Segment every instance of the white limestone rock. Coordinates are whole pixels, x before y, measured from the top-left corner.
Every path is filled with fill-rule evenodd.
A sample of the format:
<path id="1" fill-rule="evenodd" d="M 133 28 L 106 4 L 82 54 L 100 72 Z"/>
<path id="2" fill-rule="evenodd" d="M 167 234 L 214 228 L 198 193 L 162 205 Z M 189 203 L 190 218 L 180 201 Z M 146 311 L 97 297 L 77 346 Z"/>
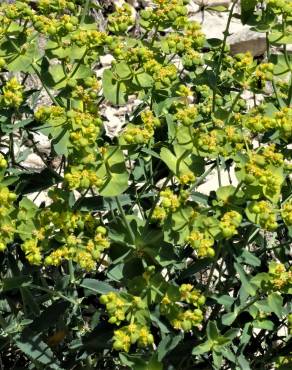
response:
<path id="1" fill-rule="evenodd" d="M 253 31 L 247 26 L 242 26 L 242 29 L 228 37 L 227 41 L 230 44 L 231 52 L 234 55 L 238 53 L 242 53 L 249 52 L 254 56 L 258 56 L 263 55 L 266 51 L 266 37 L 264 33 L 260 33 Z"/>
<path id="2" fill-rule="evenodd" d="M 192 0 L 201 7 L 211 7 L 222 6 L 229 7 L 231 0 Z"/>
<path id="3" fill-rule="evenodd" d="M 28 155 L 26 159 L 22 162 L 21 163 L 22 166 L 28 169 L 39 171 L 40 171 L 46 167 L 46 166 L 42 160 L 37 154 L 33 153 L 32 153 Z"/>

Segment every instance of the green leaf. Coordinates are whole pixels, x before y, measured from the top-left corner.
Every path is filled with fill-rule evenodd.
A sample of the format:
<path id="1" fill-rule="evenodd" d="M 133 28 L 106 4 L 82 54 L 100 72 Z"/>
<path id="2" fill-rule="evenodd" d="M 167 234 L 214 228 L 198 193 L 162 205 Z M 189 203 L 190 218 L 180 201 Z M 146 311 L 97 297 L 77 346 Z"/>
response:
<path id="1" fill-rule="evenodd" d="M 241 354 L 237 357 L 237 361 L 239 365 L 241 370 L 251 370 L 250 365 L 249 367 L 249 362 L 248 362 L 243 354 Z"/>
<path id="2" fill-rule="evenodd" d="M 207 335 L 208 339 L 213 341 L 217 340 L 218 337 L 220 333 L 219 332 L 217 327 L 216 322 L 212 321 L 209 321 L 207 325 Z"/>
<path id="3" fill-rule="evenodd" d="M 168 353 L 174 349 L 183 338 L 183 333 L 181 333 L 179 334 L 174 336 L 170 335 L 165 336 L 161 341 L 158 346 L 157 349 L 158 357 L 158 361 L 161 361 L 166 355 Z"/>
<path id="4" fill-rule="evenodd" d="M 218 303 L 223 305 L 227 308 L 231 307 L 234 302 L 235 302 L 235 298 L 232 297 L 228 295 L 223 295 L 219 297 L 214 297 L 214 298 Z"/>
<path id="5" fill-rule="evenodd" d="M 160 156 L 162 160 L 176 176 L 180 177 L 179 176 L 184 173 L 190 172 L 190 170 L 184 160 L 189 153 L 189 151 L 185 150 L 184 150 L 178 157 L 177 152 L 175 156 L 170 150 L 166 148 L 162 148 L 160 152 Z"/>
<path id="6" fill-rule="evenodd" d="M 234 266 L 238 274 L 239 274 L 241 283 L 243 288 L 246 292 L 252 296 L 253 296 L 256 294 L 256 290 L 254 286 L 250 283 L 248 278 L 247 278 L 246 274 L 240 264 L 236 263 L 234 263 Z"/>
<path id="7" fill-rule="evenodd" d="M 248 20 L 253 13 L 255 7 L 257 3 L 257 0 L 241 0 L 240 5 L 241 3 L 241 19 L 243 24 L 246 24 Z"/>
<path id="8" fill-rule="evenodd" d="M 26 355 L 30 358 L 37 362 L 47 366 L 52 369 L 61 370 L 58 359 L 56 358 L 51 350 L 47 344 L 41 340 L 42 334 L 35 334 L 29 330 L 25 330 L 25 332 L 23 335 L 19 335 L 15 337 L 15 342 L 18 348 Z"/>
<path id="9" fill-rule="evenodd" d="M 240 331 L 240 329 L 238 328 L 233 328 L 229 329 L 226 333 L 225 332 L 223 336 L 230 341 L 231 341 L 236 337 L 237 337 Z"/>
<path id="10" fill-rule="evenodd" d="M 219 370 L 220 368 L 221 370 L 222 360 L 223 362 L 223 357 L 221 353 L 221 352 L 214 350 L 212 352 L 213 362 L 213 366 L 214 368 Z"/>
<path id="11" fill-rule="evenodd" d="M 135 75 L 133 79 L 133 83 L 134 83 L 143 88 L 147 88 L 152 86 L 154 82 L 153 78 L 148 74 L 144 72 L 143 72 Z"/>
<path id="12" fill-rule="evenodd" d="M 128 188 L 128 184 L 129 174 L 126 167 L 124 155 L 121 149 L 116 146 L 109 146 L 106 153 L 104 157 L 104 164 L 98 169 L 97 174 L 100 178 L 105 178 L 104 184 L 100 190 L 100 195 L 106 197 L 110 197 L 117 196 L 121 194 Z"/>
<path id="13" fill-rule="evenodd" d="M 125 83 L 123 81 L 119 81 L 115 79 L 113 74 L 111 70 L 108 69 L 103 72 L 102 84 L 104 97 L 113 104 L 116 105 L 123 105 L 126 103 L 127 91 Z"/>
<path id="14" fill-rule="evenodd" d="M 16 277 L 2 279 L 2 288 L 1 290 L 3 293 L 14 289 L 19 289 L 20 287 L 27 286 L 31 283 L 32 279 L 32 277 L 24 275 L 22 276 L 14 276 Z"/>
<path id="15" fill-rule="evenodd" d="M 223 324 L 228 326 L 232 324 L 235 320 L 237 316 L 237 312 L 233 312 L 225 314 L 222 317 L 222 322 Z"/>
<path id="16" fill-rule="evenodd" d="M 64 128 L 58 136 L 52 140 L 52 142 L 55 152 L 60 156 L 64 155 L 66 156 L 68 155 L 68 151 L 69 139 L 70 134 L 66 127 Z"/>
<path id="17" fill-rule="evenodd" d="M 192 350 L 192 354 L 195 355 L 200 355 L 210 351 L 212 347 L 213 344 L 212 341 L 208 340 L 207 341 L 197 346 Z"/>
<path id="18" fill-rule="evenodd" d="M 86 278 L 81 281 L 80 286 L 91 291 L 92 292 L 100 294 L 106 294 L 115 290 L 111 285 L 105 282 L 94 279 Z"/>
<path id="19" fill-rule="evenodd" d="M 257 267 L 261 265 L 261 260 L 252 253 L 244 249 L 241 254 L 237 259 L 237 261 L 242 263 L 242 262 L 252 266 Z"/>
<path id="20" fill-rule="evenodd" d="M 115 65 L 114 71 L 117 75 L 119 79 L 122 79 L 127 80 L 131 78 L 132 72 L 130 68 L 126 62 L 120 62 Z"/>
<path id="21" fill-rule="evenodd" d="M 253 321 L 253 327 L 255 328 L 268 330 L 270 331 L 274 329 L 274 325 L 272 321 L 268 320 L 257 320 Z"/>
<path id="22" fill-rule="evenodd" d="M 277 315 L 279 319 L 283 316 L 283 300 L 282 296 L 278 293 L 274 292 L 269 295 L 267 299 L 268 304 L 272 311 L 273 312 Z"/>
<path id="23" fill-rule="evenodd" d="M 269 39 L 270 43 L 277 45 L 288 44 L 292 44 L 292 37 L 291 33 L 289 34 L 285 34 L 280 31 L 274 31 L 269 34 Z"/>
<path id="24" fill-rule="evenodd" d="M 65 312 L 70 306 L 70 303 L 67 301 L 63 301 L 59 300 L 43 310 L 43 311 L 39 316 L 35 318 L 33 322 L 30 326 L 30 330 L 40 333 L 55 325 Z"/>

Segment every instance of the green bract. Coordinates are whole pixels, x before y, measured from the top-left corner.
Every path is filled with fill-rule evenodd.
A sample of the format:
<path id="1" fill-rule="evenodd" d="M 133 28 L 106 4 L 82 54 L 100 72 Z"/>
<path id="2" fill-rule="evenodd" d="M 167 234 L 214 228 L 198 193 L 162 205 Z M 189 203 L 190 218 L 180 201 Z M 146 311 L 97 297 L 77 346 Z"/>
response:
<path id="1" fill-rule="evenodd" d="M 225 11 L 229 16 L 223 40 L 206 38 L 200 24 L 190 18 L 188 0 L 154 0 L 150 6 L 133 6 L 121 0 L 116 7 L 105 1 L 77 0 L 1 1 L 0 12 L 0 323 L 1 367 L 5 369 L 118 369 L 151 370 L 230 369 L 234 370 L 269 369 L 291 369 L 292 295 L 291 247 L 292 243 L 292 150 L 292 60 L 291 56 L 292 2 L 287 0 L 240 1 L 241 14 L 236 14 L 238 0 L 227 6 L 211 7 L 211 11 Z M 227 42 L 232 18 L 238 18 L 266 37 L 266 53 L 257 59 L 249 52 L 233 55 Z M 208 11 L 208 5 L 202 4 L 202 11 Z"/>

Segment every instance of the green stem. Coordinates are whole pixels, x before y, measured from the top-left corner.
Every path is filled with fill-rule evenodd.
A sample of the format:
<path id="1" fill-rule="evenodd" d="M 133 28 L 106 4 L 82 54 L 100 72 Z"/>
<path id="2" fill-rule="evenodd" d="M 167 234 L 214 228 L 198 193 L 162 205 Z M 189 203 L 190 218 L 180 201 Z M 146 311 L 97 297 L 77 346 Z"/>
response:
<path id="1" fill-rule="evenodd" d="M 70 282 L 72 283 L 76 282 L 75 281 L 74 267 L 72 259 L 69 259 L 68 262 L 68 266 L 70 278 Z"/>
<path id="2" fill-rule="evenodd" d="M 210 271 L 207 282 L 206 290 L 206 294 L 207 296 L 210 291 L 210 286 L 211 282 L 215 269 L 217 263 L 221 252 L 222 247 L 222 243 L 219 242 L 218 249 L 217 247 L 215 258 L 211 268 Z"/>
<path id="3" fill-rule="evenodd" d="M 52 101 L 56 106 L 61 106 L 52 94 L 46 85 L 43 81 L 41 75 L 38 70 L 33 63 L 32 65 L 31 63 L 31 67 L 32 67 L 34 71 L 37 75 L 43 87 Z"/>
<path id="4" fill-rule="evenodd" d="M 214 164 L 207 170 L 206 170 L 204 174 L 198 178 L 194 184 L 190 189 L 191 193 L 192 191 L 192 190 L 202 184 L 207 176 L 213 171 L 216 166 L 216 164 Z"/>
<path id="5" fill-rule="evenodd" d="M 51 295 L 52 296 L 56 296 L 65 300 L 75 305 L 79 305 L 79 302 L 68 297 L 59 292 L 55 291 L 53 291 L 49 289 L 42 287 L 39 286 L 34 284 L 30 284 L 30 287 L 38 290 L 43 291 Z"/>
<path id="6" fill-rule="evenodd" d="M 145 231 L 148 228 L 152 217 L 152 215 L 158 202 L 160 198 L 160 192 L 165 189 L 166 186 L 172 176 L 170 173 L 167 178 L 165 180 L 161 188 L 156 197 L 156 198 L 153 203 L 152 208 L 151 208 L 149 213 L 147 219 L 144 229 Z"/>
<path id="7" fill-rule="evenodd" d="M 215 100 L 217 87 L 218 79 L 219 74 L 221 70 L 221 66 L 223 59 L 224 54 L 228 36 L 229 34 L 229 30 L 235 7 L 238 1 L 239 0 L 234 0 L 233 4 L 229 12 L 226 28 L 224 32 L 224 36 L 220 53 L 218 62 L 216 66 L 215 73 L 215 80 L 216 78 L 215 89 L 214 87 L 213 92 L 212 110 L 214 113 L 216 105 Z"/>
<path id="8" fill-rule="evenodd" d="M 220 168 L 220 162 L 219 155 L 216 160 L 216 166 L 217 170 L 218 182 L 220 188 L 222 186 L 222 182 Z"/>
<path id="9" fill-rule="evenodd" d="M 122 218 L 125 226 L 128 232 L 131 239 L 132 244 L 135 245 L 135 238 L 134 234 L 126 217 L 126 215 L 122 206 L 120 202 L 118 197 L 115 197 L 115 199 L 117 203 L 118 208 Z"/>
<path id="10" fill-rule="evenodd" d="M 89 6 L 90 0 L 86 0 L 85 5 L 83 9 L 82 15 L 81 18 L 81 22 L 79 23 L 84 24 L 85 18 L 87 14 L 88 16 Z"/>
<path id="11" fill-rule="evenodd" d="M 238 93 L 233 101 L 231 106 L 228 112 L 227 119 L 226 117 L 226 122 L 228 125 L 230 118 L 230 117 L 233 112 L 233 110 L 235 106 L 240 98 L 243 91 L 242 88 Z"/>
<path id="12" fill-rule="evenodd" d="M 75 74 L 76 74 L 88 52 L 88 51 L 87 47 L 84 53 L 78 62 L 75 68 L 71 74 L 70 74 L 69 78 L 73 78 Z"/>

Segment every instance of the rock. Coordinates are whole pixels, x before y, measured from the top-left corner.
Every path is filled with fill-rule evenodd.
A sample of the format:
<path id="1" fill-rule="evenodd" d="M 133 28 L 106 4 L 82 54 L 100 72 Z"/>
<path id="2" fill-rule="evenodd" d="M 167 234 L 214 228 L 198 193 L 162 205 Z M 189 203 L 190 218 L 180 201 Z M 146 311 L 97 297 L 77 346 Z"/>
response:
<path id="1" fill-rule="evenodd" d="M 242 26 L 241 30 L 229 36 L 227 40 L 230 45 L 232 55 L 239 53 L 244 53 L 249 51 L 253 56 L 258 56 L 263 55 L 266 51 L 266 37 L 264 33 L 260 33 L 250 30 L 249 26 Z"/>
<path id="2" fill-rule="evenodd" d="M 51 145 L 51 141 L 48 139 L 49 138 L 41 133 L 33 133 L 33 140 L 36 145 L 37 149 L 42 153 L 48 154 L 50 153 Z"/>
<path id="3" fill-rule="evenodd" d="M 189 16 L 193 15 L 194 14 L 195 14 L 200 11 L 200 6 L 193 0 L 192 1 L 191 0 L 187 6 Z"/>
<path id="4" fill-rule="evenodd" d="M 27 197 L 32 201 L 39 207 L 42 203 L 45 203 L 46 206 L 50 206 L 48 205 L 52 204 L 52 199 L 48 197 L 47 191 L 42 191 L 40 192 L 35 192 L 27 194 Z"/>
<path id="5" fill-rule="evenodd" d="M 121 112 L 117 109 L 109 106 L 105 108 L 104 115 L 107 119 L 109 121 L 105 121 L 104 124 L 105 129 L 107 136 L 112 137 L 110 138 L 117 136 L 125 122 L 124 113 L 121 116 Z"/>
<path id="6" fill-rule="evenodd" d="M 107 54 L 103 56 L 100 56 L 100 62 L 103 67 L 107 67 L 111 66 L 112 61 L 116 59 L 110 54 Z"/>
<path id="7" fill-rule="evenodd" d="M 33 153 L 32 153 L 27 156 L 27 158 L 20 164 L 25 168 L 39 171 L 46 167 L 46 166 L 42 160 L 37 154 Z"/>
<path id="8" fill-rule="evenodd" d="M 192 0 L 201 7 L 206 7 L 206 6 L 210 7 L 221 6 L 229 7 L 231 0 Z"/>
<path id="9" fill-rule="evenodd" d="M 209 195 L 211 191 L 216 191 L 219 187 L 219 183 L 217 173 L 217 171 L 212 171 L 210 175 L 206 178 L 206 181 L 202 184 L 198 186 L 198 191 L 206 195 Z M 230 168 L 230 180 L 229 178 L 228 172 L 226 170 L 224 171 L 221 170 L 221 180 L 222 186 L 225 186 L 230 185 L 230 181 L 231 179 L 231 185 L 235 186 L 239 183 L 235 175 L 235 171 L 233 166 Z"/>
<path id="10" fill-rule="evenodd" d="M 227 38 L 227 42 L 230 46 L 232 54 L 243 53 L 250 51 L 253 56 L 263 55 L 266 50 L 266 41 L 265 34 L 252 31 L 248 25 L 242 25 L 239 19 L 233 19 L 230 25 L 229 32 L 231 35 Z M 197 13 L 190 17 L 193 20 L 195 20 L 202 24 L 202 29 L 208 39 L 212 38 L 223 39 L 224 35 L 223 32 L 225 31 L 228 18 L 228 13 L 221 13 L 209 11 L 206 11 Z"/>
<path id="11" fill-rule="evenodd" d="M 203 31 L 207 39 L 213 38 L 222 39 L 224 38 L 223 32 L 225 31 L 228 18 L 228 13 L 226 12 L 222 13 L 210 11 L 203 11 L 205 12 L 200 12 L 190 16 L 190 19 L 196 21 L 200 23 Z M 242 26 L 240 20 L 236 19 L 233 19 L 230 25 L 229 33 L 233 33 L 240 32 Z"/>

